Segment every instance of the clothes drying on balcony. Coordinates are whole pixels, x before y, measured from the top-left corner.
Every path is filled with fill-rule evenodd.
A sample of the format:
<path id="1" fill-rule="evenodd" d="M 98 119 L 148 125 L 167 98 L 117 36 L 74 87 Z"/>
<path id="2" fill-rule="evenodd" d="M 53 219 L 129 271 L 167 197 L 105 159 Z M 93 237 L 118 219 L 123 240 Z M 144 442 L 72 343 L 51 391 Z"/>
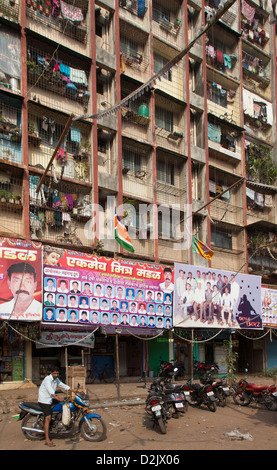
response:
<path id="1" fill-rule="evenodd" d="M 62 17 L 73 22 L 81 22 L 85 19 L 84 18 L 81 8 L 68 4 L 64 1 L 60 0 L 60 5 Z"/>

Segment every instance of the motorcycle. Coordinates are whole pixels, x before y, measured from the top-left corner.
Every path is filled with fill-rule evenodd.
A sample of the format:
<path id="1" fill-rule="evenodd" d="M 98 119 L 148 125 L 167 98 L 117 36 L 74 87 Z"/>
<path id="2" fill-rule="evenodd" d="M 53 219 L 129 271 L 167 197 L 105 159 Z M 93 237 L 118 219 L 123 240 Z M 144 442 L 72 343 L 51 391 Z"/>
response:
<path id="1" fill-rule="evenodd" d="M 162 433 L 166 434 L 166 423 L 171 417 L 175 418 L 179 418 L 180 414 L 186 412 L 187 408 L 187 403 L 184 395 L 181 391 L 182 385 L 172 383 L 172 379 L 165 379 L 164 382 L 162 377 L 159 377 L 154 380 L 150 387 L 145 408 L 148 415 L 152 416 L 153 421 L 153 425 L 158 424 Z M 177 367 L 174 371 L 173 376 L 174 378 L 174 373 L 177 373 Z"/>
<path id="2" fill-rule="evenodd" d="M 62 436 L 74 431 L 79 419 L 78 431 L 85 440 L 92 442 L 96 442 L 104 440 L 107 432 L 105 423 L 100 415 L 92 413 L 88 410 L 89 404 L 89 397 L 83 392 L 78 392 L 73 399 L 70 395 L 67 395 L 64 401 L 53 404 L 52 411 L 52 415 L 50 425 L 50 434 Z M 26 438 L 33 441 L 44 439 L 44 415 L 38 402 L 21 402 L 19 406 L 21 410 L 18 421 L 22 421 L 21 428 L 23 433 Z M 69 417 L 65 425 L 63 417 L 64 404 L 70 410 Z"/>
<path id="3" fill-rule="evenodd" d="M 184 378 L 185 374 L 185 370 L 183 364 L 181 363 L 176 363 L 174 366 L 173 363 L 167 362 L 160 359 L 160 365 L 159 376 L 165 378 L 171 378 L 174 371 L 177 367 L 177 372 L 174 374 L 176 379 L 180 379 Z"/>
<path id="4" fill-rule="evenodd" d="M 194 373 L 198 373 L 198 375 L 200 379 L 207 374 L 208 371 L 212 377 L 215 378 L 219 375 L 218 374 L 219 367 L 217 363 L 207 364 L 203 362 L 196 361 L 193 365 L 194 369 Z"/>
<path id="5" fill-rule="evenodd" d="M 203 404 L 207 406 L 210 411 L 215 412 L 217 408 L 217 401 L 212 388 L 211 384 L 203 384 L 193 383 L 191 379 L 187 383 L 182 386 L 182 390 L 188 402 L 192 406 L 200 406 Z"/>
<path id="6" fill-rule="evenodd" d="M 223 407 L 226 406 L 227 401 L 227 397 L 231 395 L 231 392 L 229 387 L 226 382 L 225 380 L 214 381 L 212 377 L 212 373 L 207 372 L 202 378 L 200 381 L 203 384 L 210 384 L 214 393 L 216 399 L 219 406 Z"/>
<path id="7" fill-rule="evenodd" d="M 240 379 L 234 392 L 233 397 L 234 403 L 238 405 L 244 406 L 248 406 L 251 402 L 255 402 L 262 405 L 265 405 L 267 409 L 273 411 L 277 409 L 277 402 L 273 394 L 277 390 L 274 385 L 270 385 L 258 386 L 253 383 L 248 383 L 246 379 Z"/>

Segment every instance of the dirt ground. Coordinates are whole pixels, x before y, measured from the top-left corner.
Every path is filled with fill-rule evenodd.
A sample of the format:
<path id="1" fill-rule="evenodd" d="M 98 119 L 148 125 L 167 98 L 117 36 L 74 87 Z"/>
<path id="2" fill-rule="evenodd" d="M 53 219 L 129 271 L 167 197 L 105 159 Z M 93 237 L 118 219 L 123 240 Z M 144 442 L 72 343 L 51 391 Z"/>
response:
<path id="1" fill-rule="evenodd" d="M 153 428 L 152 423 L 146 415 L 144 409 L 144 402 L 147 392 L 143 384 L 133 382 L 120 384 L 119 390 L 115 385 L 99 384 L 88 385 L 88 390 L 91 400 L 91 410 L 95 405 L 95 412 L 101 415 L 107 426 L 107 440 L 97 443 L 88 443 L 80 437 L 61 439 L 55 439 L 56 448 L 46 448 L 43 441 L 34 442 L 26 440 L 20 429 L 21 423 L 16 420 L 15 416 L 19 412 L 18 403 L 23 400 L 37 401 L 37 388 L 15 390 L 11 391 L 0 391 L 0 450 L 94 450 L 97 457 L 97 451 L 122 451 L 124 456 L 130 451 L 157 451 L 162 455 L 169 451 L 195 450 L 277 450 L 277 411 L 273 412 L 260 405 L 252 405 L 245 407 L 235 405 L 232 398 L 228 399 L 227 406 L 223 408 L 217 407 L 216 413 L 209 411 L 206 407 L 194 408 L 189 406 L 187 413 L 179 419 L 172 419 L 167 422 L 167 434 L 162 435 L 158 428 Z M 259 385 L 272 383 L 271 379 L 260 377 L 252 377 L 248 380 Z M 235 431 L 240 437 L 227 435 Z M 119 397 L 121 401 L 121 406 L 115 406 Z"/>

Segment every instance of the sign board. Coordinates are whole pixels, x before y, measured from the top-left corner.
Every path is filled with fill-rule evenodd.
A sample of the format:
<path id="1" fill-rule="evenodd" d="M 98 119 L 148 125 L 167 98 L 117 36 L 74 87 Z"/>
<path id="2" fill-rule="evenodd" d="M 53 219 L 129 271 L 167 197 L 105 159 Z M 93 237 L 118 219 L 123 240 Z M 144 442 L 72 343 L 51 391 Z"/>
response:
<path id="1" fill-rule="evenodd" d="M 262 316 L 263 326 L 266 327 L 277 328 L 277 291 L 276 289 L 272 289 L 265 286 L 262 286 L 261 290 L 262 306 Z"/>
<path id="2" fill-rule="evenodd" d="M 42 317 L 41 272 L 42 263 L 41 262 L 41 244 L 33 242 L 7 238 L 0 238 L 0 319 L 5 320 L 30 321 L 41 321 Z"/>
<path id="3" fill-rule="evenodd" d="M 262 329 L 261 304 L 261 277 L 228 271 L 222 270 L 212 269 L 190 265 L 175 263 L 174 301 L 173 314 L 173 326 L 187 328 L 205 328 Z"/>
<path id="4" fill-rule="evenodd" d="M 108 258 L 65 250 L 56 257 L 44 248 L 43 275 L 43 325 L 59 324 L 91 326 L 104 326 L 125 329 L 148 329 L 150 334 L 154 331 L 172 327 L 173 283 L 173 272 L 171 268 L 154 264 L 139 263 L 135 261 Z"/>

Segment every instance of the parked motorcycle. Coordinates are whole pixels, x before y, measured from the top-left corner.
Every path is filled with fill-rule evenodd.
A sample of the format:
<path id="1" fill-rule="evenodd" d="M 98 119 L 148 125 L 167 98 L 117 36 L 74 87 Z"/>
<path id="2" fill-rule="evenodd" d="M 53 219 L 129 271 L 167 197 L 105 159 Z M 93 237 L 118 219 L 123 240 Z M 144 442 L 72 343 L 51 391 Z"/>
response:
<path id="1" fill-rule="evenodd" d="M 83 392 L 78 392 L 73 399 L 70 395 L 67 395 L 64 401 L 53 404 L 52 411 L 52 416 L 50 424 L 50 434 L 55 434 L 61 436 L 70 433 L 76 432 L 76 425 L 78 424 L 77 432 L 87 441 L 96 442 L 106 439 L 106 425 L 100 415 L 92 413 L 88 410 L 89 404 L 89 397 Z M 22 420 L 21 427 L 23 433 L 26 438 L 30 440 L 40 440 L 44 438 L 44 415 L 38 402 L 23 402 L 19 404 L 21 410 L 18 421 Z M 64 424 L 63 413 L 63 408 L 64 404 L 69 405 L 70 414 L 67 424 Z"/>
<path id="2" fill-rule="evenodd" d="M 207 364 L 203 362 L 195 361 L 193 366 L 194 368 L 194 373 L 197 373 L 200 379 L 208 372 L 209 372 L 212 377 L 215 378 L 219 375 L 218 374 L 219 367 L 217 363 Z"/>
<path id="3" fill-rule="evenodd" d="M 264 404 L 269 410 L 273 411 L 277 409 L 277 404 L 274 394 L 277 390 L 274 385 L 270 385 L 258 386 L 253 383 L 249 383 L 246 379 L 247 377 L 243 379 L 240 379 L 236 387 L 233 395 L 233 399 L 236 404 L 243 406 L 248 406 L 251 402 L 255 402 L 262 405 Z"/>
<path id="4" fill-rule="evenodd" d="M 212 388 L 211 384 L 203 384 L 193 383 L 191 379 L 187 383 L 182 386 L 182 390 L 188 402 L 192 406 L 199 406 L 203 404 L 207 406 L 210 411 L 215 412 L 217 408 L 217 401 Z"/>
<path id="5" fill-rule="evenodd" d="M 170 362 L 162 361 L 164 360 L 160 359 L 160 365 L 159 376 L 161 377 L 168 378 L 172 378 L 173 373 L 176 368 L 177 368 L 177 372 L 174 373 L 175 379 L 180 379 L 184 378 L 185 374 L 185 370 L 183 365 L 182 363 L 178 363 L 174 364 Z"/>
<path id="6" fill-rule="evenodd" d="M 174 383 L 173 384 L 171 379 L 164 379 L 161 377 L 157 377 L 150 386 L 145 408 L 148 415 L 152 416 L 154 424 L 158 424 L 162 433 L 166 433 L 166 423 L 171 417 L 178 418 L 181 414 L 186 412 L 188 406 L 184 395 L 181 391 L 182 385 Z M 174 373 L 178 372 L 176 367 Z"/>
<path id="7" fill-rule="evenodd" d="M 202 385 L 203 384 L 210 384 L 214 393 L 218 405 L 222 407 L 226 406 L 227 401 L 227 397 L 231 395 L 230 387 L 228 386 L 227 382 L 223 380 L 215 381 L 213 379 L 209 373 L 207 373 L 201 380 Z"/>

